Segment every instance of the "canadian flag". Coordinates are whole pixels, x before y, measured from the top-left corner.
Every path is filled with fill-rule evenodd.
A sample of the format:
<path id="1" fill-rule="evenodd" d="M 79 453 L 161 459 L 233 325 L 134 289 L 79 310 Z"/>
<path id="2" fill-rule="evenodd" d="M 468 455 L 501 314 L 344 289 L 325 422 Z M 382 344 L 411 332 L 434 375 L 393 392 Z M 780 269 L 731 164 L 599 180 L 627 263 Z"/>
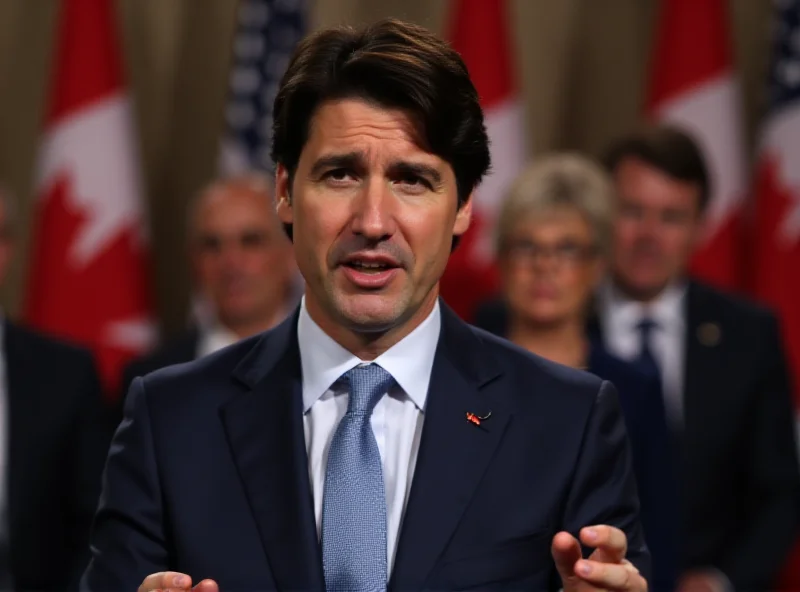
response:
<path id="1" fill-rule="evenodd" d="M 442 297 L 462 318 L 471 319 L 479 303 L 495 295 L 498 287 L 498 279 L 494 261 L 494 226 L 499 207 L 511 183 L 524 166 L 527 156 L 523 108 L 518 92 L 510 45 L 505 0 L 455 0 L 451 5 L 451 21 L 449 39 L 466 63 L 473 82 L 477 88 L 485 115 L 485 122 L 491 145 L 492 171 L 484 180 L 475 193 L 472 225 L 452 255 L 440 285 Z"/>
<path id="2" fill-rule="evenodd" d="M 726 0 L 663 0 L 652 65 L 647 101 L 647 115 L 653 119 L 675 125 L 690 133 L 699 144 L 709 169 L 712 193 L 708 207 L 702 237 L 691 263 L 691 270 L 694 275 L 721 287 L 736 288 L 741 286 L 740 256 L 741 252 L 740 217 L 747 189 L 740 97 L 737 80 L 733 73 L 727 4 Z"/>
<path id="3" fill-rule="evenodd" d="M 773 54 L 769 74 L 769 104 L 767 116 L 761 131 L 758 163 L 755 182 L 755 212 L 753 243 L 752 287 L 754 295 L 772 306 L 780 315 L 782 331 L 787 345 L 789 362 L 793 375 L 797 408 L 800 409 L 800 276 L 798 272 L 800 268 L 800 3 L 776 3 L 776 21 Z M 794 590 L 800 589 L 800 540 L 779 582 L 779 589 Z M 798 415 L 798 433 L 800 436 L 800 415 Z"/>
<path id="4" fill-rule="evenodd" d="M 115 393 L 122 364 L 151 344 L 153 329 L 146 263 L 147 253 L 137 154 L 130 103 L 125 92 L 121 59 L 112 0 L 64 0 L 60 6 L 60 19 L 53 63 L 54 72 L 38 163 L 36 185 L 37 197 L 29 281 L 23 314 L 27 322 L 37 328 L 92 348 L 108 393 Z"/>

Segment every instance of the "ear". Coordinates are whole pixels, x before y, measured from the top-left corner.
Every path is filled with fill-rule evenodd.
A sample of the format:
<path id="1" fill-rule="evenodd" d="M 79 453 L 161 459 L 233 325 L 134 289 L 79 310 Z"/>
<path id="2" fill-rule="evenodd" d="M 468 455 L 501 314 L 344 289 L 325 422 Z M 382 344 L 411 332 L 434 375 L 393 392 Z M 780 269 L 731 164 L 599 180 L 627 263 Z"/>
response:
<path id="1" fill-rule="evenodd" d="M 470 225 L 472 216 L 473 192 L 469 196 L 466 202 L 458 209 L 454 223 L 453 232 L 453 236 L 461 236 L 466 232 Z"/>
<path id="2" fill-rule="evenodd" d="M 276 180 L 275 184 L 276 204 L 276 213 L 281 223 L 286 224 L 293 224 L 293 212 L 290 197 L 290 184 L 288 171 L 283 164 L 278 163 L 276 170 Z"/>

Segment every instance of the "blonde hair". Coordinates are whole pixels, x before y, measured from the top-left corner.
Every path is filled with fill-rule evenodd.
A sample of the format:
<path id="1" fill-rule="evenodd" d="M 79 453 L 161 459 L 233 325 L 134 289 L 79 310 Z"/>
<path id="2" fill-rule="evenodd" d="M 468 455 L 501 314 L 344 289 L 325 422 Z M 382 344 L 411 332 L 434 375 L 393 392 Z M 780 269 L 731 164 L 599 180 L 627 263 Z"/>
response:
<path id="1" fill-rule="evenodd" d="M 614 196 L 613 182 L 603 168 L 592 160 L 576 153 L 558 153 L 543 157 L 528 165 L 514 181 L 501 206 L 496 226 L 496 244 L 498 252 L 502 252 L 515 226 L 521 221 L 539 217 L 559 209 L 570 208 L 579 212 L 591 227 L 598 247 L 603 255 L 607 254 L 610 246 L 613 218 Z"/>

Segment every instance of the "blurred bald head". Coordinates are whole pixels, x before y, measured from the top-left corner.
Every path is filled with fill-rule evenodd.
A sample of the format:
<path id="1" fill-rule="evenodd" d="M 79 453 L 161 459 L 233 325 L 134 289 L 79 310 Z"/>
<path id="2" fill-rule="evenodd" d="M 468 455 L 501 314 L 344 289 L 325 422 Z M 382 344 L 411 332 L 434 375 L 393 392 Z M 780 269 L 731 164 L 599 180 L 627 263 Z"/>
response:
<path id="1" fill-rule="evenodd" d="M 268 329 L 282 316 L 291 292 L 294 270 L 293 255 L 290 244 L 276 216 L 269 178 L 249 175 L 217 181 L 204 189 L 190 204 L 188 227 L 191 258 L 197 286 L 212 305 L 218 321 L 241 338 Z"/>

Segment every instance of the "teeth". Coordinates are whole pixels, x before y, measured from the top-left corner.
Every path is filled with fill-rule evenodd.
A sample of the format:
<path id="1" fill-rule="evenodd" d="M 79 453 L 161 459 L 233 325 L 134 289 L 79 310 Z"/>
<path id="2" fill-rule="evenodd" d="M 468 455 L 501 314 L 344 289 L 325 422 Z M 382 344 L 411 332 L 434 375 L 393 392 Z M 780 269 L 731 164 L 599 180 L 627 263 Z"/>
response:
<path id="1" fill-rule="evenodd" d="M 364 268 L 369 269 L 380 269 L 388 267 L 383 263 L 371 263 L 359 261 L 355 261 L 353 265 Z"/>

